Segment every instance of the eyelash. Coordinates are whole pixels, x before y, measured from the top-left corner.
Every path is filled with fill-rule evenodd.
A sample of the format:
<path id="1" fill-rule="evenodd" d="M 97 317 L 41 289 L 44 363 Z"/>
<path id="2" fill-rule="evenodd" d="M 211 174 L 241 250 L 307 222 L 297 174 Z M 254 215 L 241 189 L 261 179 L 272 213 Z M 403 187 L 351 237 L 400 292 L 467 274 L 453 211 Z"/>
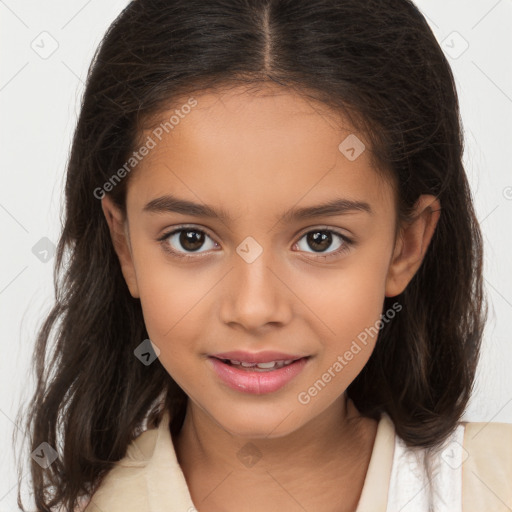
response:
<path id="1" fill-rule="evenodd" d="M 174 257 L 187 260 L 201 258 L 203 253 L 193 253 L 195 254 L 184 253 L 171 249 L 167 241 L 174 234 L 189 230 L 204 234 L 210 238 L 211 238 L 206 231 L 197 228 L 193 226 L 186 226 L 182 225 L 170 231 L 165 233 L 156 240 L 162 245 L 163 250 Z M 315 232 L 330 233 L 336 235 L 342 239 L 343 245 L 335 251 L 331 253 L 316 253 L 319 255 L 314 259 L 328 259 L 339 256 L 349 250 L 355 243 L 354 241 L 343 234 L 335 230 L 325 227 L 308 230 L 300 235 L 299 241 L 307 235 Z"/>

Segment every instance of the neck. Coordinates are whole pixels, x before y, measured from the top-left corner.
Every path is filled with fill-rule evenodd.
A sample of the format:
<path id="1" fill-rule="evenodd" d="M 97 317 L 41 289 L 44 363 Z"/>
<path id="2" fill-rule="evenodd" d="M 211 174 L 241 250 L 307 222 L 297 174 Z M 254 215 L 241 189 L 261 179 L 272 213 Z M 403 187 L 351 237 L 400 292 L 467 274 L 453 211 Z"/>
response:
<path id="1" fill-rule="evenodd" d="M 285 477 L 302 469 L 309 474 L 315 470 L 315 464 L 325 469 L 327 461 L 336 461 L 337 471 L 350 475 L 352 469 L 361 463 L 360 451 L 361 443 L 365 441 L 367 432 L 361 427 L 368 424 L 350 400 L 343 394 L 318 416 L 298 429 L 284 436 L 251 438 L 236 436 L 225 430 L 201 409 L 188 400 L 186 415 L 181 431 L 174 442 L 178 460 L 185 473 L 194 471 L 195 461 L 199 461 L 202 469 L 217 472 L 240 471 L 244 467 L 251 467 L 251 474 L 267 474 L 270 467 L 274 475 L 281 473 Z M 259 458 L 264 459 L 264 464 L 258 464 Z"/>

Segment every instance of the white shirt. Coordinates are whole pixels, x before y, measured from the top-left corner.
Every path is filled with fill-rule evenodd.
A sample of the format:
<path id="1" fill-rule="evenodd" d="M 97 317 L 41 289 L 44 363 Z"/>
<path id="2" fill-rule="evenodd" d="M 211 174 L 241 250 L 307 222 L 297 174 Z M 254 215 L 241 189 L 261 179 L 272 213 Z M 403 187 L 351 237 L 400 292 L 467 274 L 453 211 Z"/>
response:
<path id="1" fill-rule="evenodd" d="M 387 508 L 386 512 L 429 512 L 429 489 L 427 475 L 423 465 L 425 457 L 425 450 L 408 448 L 403 440 L 396 435 L 389 490 Z M 432 470 L 433 482 L 432 510 L 436 512 L 462 512 L 462 465 L 467 456 L 467 451 L 462 447 L 465 429 L 465 424 L 459 424 L 455 430 L 438 451 L 438 455 L 433 458 L 433 466 Z"/>

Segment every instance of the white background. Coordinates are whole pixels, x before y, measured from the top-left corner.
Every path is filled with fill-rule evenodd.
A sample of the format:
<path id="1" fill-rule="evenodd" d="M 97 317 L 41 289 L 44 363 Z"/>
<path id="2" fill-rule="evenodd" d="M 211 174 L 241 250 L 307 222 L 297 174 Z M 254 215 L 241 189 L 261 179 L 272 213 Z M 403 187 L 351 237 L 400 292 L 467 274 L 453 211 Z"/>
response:
<path id="1" fill-rule="evenodd" d="M 1 249 L 0 254 L 0 312 L 1 316 L 0 401 L 0 512 L 16 511 L 16 479 L 12 435 L 19 404 L 32 394 L 32 384 L 29 365 L 37 327 L 50 308 L 53 298 L 52 270 L 53 258 L 44 263 L 33 254 L 32 248 L 45 236 L 56 245 L 59 236 L 65 167 L 87 69 L 95 49 L 108 26 L 126 4 L 128 0 L 54 0 L 43 2 L 32 0 L 0 0 L 0 40 L 1 56 L 0 79 L 0 138 L 2 142 L 0 196 Z M 508 320 L 512 314 L 512 260 L 511 256 L 512 192 L 512 72 L 510 61 L 512 46 L 512 0 L 422 0 L 416 2 L 424 14 L 448 57 L 457 80 L 466 139 L 465 162 L 485 240 L 485 280 L 490 306 L 490 312 L 477 379 L 476 390 L 464 419 L 470 421 L 499 421 L 512 423 L 512 342 Z M 59 44 L 52 56 L 43 59 L 31 46 L 48 50 Z"/>

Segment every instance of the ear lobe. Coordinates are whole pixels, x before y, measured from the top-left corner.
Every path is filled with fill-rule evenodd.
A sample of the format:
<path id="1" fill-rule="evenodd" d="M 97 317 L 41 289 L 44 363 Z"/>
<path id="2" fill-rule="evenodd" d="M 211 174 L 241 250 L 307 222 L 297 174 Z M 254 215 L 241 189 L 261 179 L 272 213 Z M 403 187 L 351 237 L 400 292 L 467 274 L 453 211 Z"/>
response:
<path id="1" fill-rule="evenodd" d="M 433 235 L 441 213 L 440 201 L 432 195 L 422 195 L 415 204 L 413 221 L 402 226 L 396 243 L 393 256 L 388 270 L 385 293 L 386 297 L 393 297 L 403 292 L 421 265 Z"/>
<path id="2" fill-rule="evenodd" d="M 136 298 L 140 298 L 133 260 L 127 222 L 123 213 L 113 202 L 109 195 L 104 195 L 101 201 L 102 209 L 106 219 L 109 229 L 114 249 L 118 257 L 123 275 L 132 297 Z"/>

